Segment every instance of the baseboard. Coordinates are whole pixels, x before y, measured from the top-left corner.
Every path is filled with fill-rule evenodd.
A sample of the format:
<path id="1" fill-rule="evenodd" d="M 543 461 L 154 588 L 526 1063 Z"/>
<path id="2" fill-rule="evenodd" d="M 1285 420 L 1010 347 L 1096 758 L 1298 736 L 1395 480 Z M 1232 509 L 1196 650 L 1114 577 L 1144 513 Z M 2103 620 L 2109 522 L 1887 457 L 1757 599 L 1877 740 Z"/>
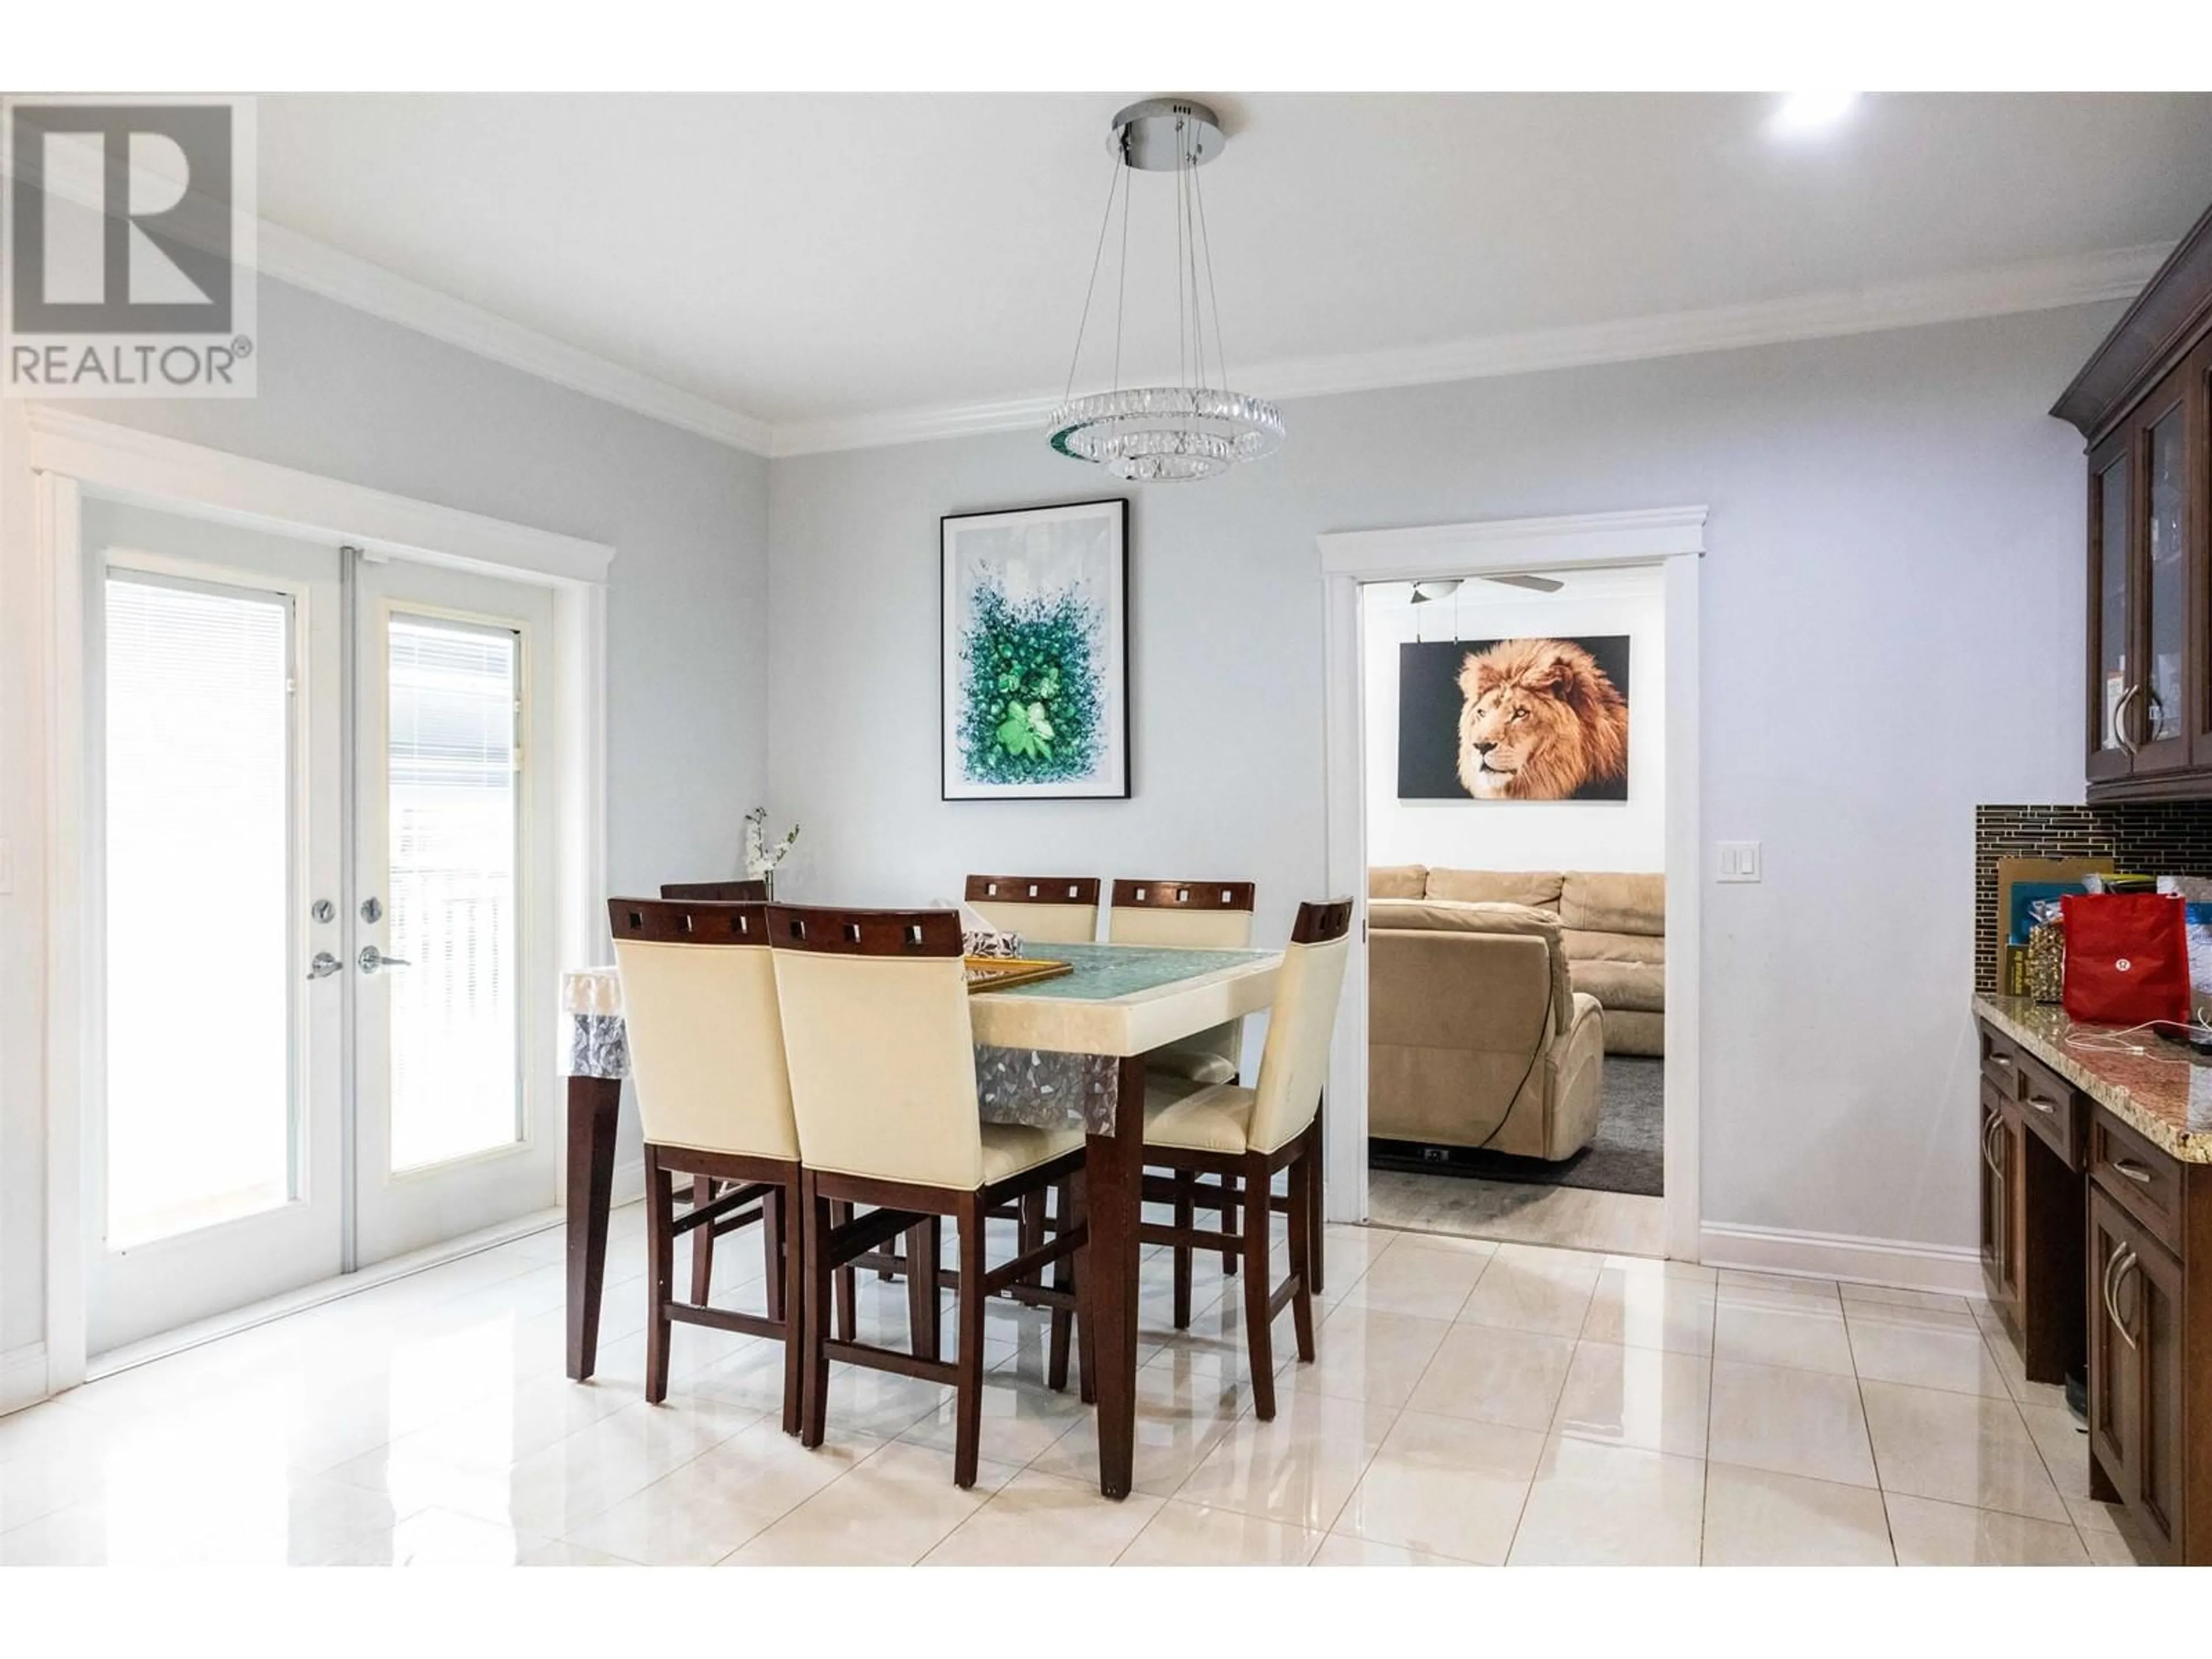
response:
<path id="1" fill-rule="evenodd" d="M 44 1401 L 49 1394 L 47 1356 L 45 1344 L 38 1341 L 0 1354 L 0 1416 Z"/>
<path id="2" fill-rule="evenodd" d="M 1708 1222 L 1700 1230 L 1700 1261 L 1706 1266 L 1738 1268 L 1969 1297 L 1984 1294 L 1979 1255 L 1975 1249 L 1892 1240 Z"/>

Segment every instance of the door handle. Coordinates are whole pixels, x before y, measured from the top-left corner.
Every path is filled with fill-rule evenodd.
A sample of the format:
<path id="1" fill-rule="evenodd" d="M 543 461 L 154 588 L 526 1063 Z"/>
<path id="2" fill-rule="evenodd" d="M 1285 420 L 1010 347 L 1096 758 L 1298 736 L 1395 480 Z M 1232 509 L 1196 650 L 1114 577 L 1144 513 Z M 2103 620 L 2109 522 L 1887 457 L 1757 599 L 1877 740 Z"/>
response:
<path id="1" fill-rule="evenodd" d="M 313 981 L 339 973 L 343 965 L 339 958 L 329 951 L 318 951 L 312 959 L 306 978 Z"/>
<path id="2" fill-rule="evenodd" d="M 2140 743 L 2128 735 L 2128 710 L 2134 700 L 2144 691 L 2144 685 L 2139 682 L 2127 686 L 2114 708 L 2114 738 L 2119 747 L 2132 759 L 2139 753 Z"/>
<path id="3" fill-rule="evenodd" d="M 411 965 L 407 960 L 382 955 L 374 944 L 362 946 L 357 960 L 360 969 L 365 974 L 373 975 L 383 969 Z"/>

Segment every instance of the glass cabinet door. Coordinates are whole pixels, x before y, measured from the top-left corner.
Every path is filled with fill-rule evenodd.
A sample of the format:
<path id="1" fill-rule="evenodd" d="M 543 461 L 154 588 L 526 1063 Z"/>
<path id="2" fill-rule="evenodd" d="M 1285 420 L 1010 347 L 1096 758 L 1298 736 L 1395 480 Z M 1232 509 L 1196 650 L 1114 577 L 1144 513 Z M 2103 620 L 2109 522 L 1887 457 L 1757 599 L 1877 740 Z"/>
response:
<path id="1" fill-rule="evenodd" d="M 2147 654 L 2142 666 L 2142 691 L 2134 733 L 2145 751 L 2169 743 L 2185 749 L 2190 632 L 2185 409 L 2178 400 L 2149 424 L 2145 437 L 2146 580 L 2143 592 Z M 2138 769 L 2161 758 L 2147 751 L 2137 757 Z M 2168 763 L 2179 763 L 2186 756 L 2177 753 Z"/>
<path id="2" fill-rule="evenodd" d="M 2130 453 L 2124 433 L 2092 466 L 2090 508 L 2089 779 L 2093 781 L 2126 777 L 2131 769 L 2136 690 L 2133 678 L 2130 535 Z"/>

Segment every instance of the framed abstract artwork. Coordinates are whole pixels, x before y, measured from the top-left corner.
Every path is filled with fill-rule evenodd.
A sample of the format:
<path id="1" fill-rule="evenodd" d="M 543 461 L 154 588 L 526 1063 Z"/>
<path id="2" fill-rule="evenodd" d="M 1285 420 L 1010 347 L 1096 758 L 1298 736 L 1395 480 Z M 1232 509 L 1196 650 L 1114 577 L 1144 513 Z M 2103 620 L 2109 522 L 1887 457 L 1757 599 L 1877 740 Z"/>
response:
<path id="1" fill-rule="evenodd" d="M 945 800 L 1127 798 L 1129 787 L 1127 501 L 1113 500 L 1007 512 L 946 516 L 941 520 L 941 793 Z"/>

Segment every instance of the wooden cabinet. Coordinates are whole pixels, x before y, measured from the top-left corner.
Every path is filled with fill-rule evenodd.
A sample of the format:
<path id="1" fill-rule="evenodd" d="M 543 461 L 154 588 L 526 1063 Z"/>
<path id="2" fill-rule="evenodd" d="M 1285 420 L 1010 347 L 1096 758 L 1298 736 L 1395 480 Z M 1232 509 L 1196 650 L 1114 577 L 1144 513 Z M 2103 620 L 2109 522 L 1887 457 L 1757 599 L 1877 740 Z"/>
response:
<path id="1" fill-rule="evenodd" d="M 2063 1079 L 2028 1040 L 1985 1021 L 1979 1028 L 1980 1250 L 1989 1296 L 2017 1342 L 2030 1380 L 2051 1382 L 2086 1370 L 2088 1396 L 2088 1487 L 2094 1498 L 2123 1504 L 2139 1548 L 2175 1565 L 2212 1565 L 2212 1163 L 2181 1161 L 2141 1128 Z"/>
<path id="2" fill-rule="evenodd" d="M 2088 447 L 2086 772 L 2091 799 L 2212 796 L 2212 211 L 2206 214 L 2104 342 L 2051 411 L 2082 431 Z"/>
<path id="3" fill-rule="evenodd" d="M 2092 1182 L 2089 1197 L 2088 1246 L 2092 1303 L 2089 1328 L 2091 1447 L 2106 1481 L 2145 1534 L 2169 1560 L 2179 1557 L 2188 1480 L 2184 1415 L 2186 1399 L 2183 1369 L 2185 1327 L 2182 1262 L 2108 1195 L 2101 1182 Z"/>
<path id="4" fill-rule="evenodd" d="M 2131 1528 L 2163 1559 L 2177 1564 L 2212 1565 L 2212 1165 L 2179 1163 L 2100 1107 L 2090 1126 L 2087 1259 L 2091 1488 L 2096 1497 L 2125 1504 Z"/>
<path id="5" fill-rule="evenodd" d="M 2001 1034 L 1984 1025 L 1980 1029 L 1979 1242 L 1986 1295 L 2018 1341 L 2029 1380 L 2057 1384 L 2083 1364 L 2082 1261 L 2082 1151 L 2088 1107 L 2069 1085 Z"/>

